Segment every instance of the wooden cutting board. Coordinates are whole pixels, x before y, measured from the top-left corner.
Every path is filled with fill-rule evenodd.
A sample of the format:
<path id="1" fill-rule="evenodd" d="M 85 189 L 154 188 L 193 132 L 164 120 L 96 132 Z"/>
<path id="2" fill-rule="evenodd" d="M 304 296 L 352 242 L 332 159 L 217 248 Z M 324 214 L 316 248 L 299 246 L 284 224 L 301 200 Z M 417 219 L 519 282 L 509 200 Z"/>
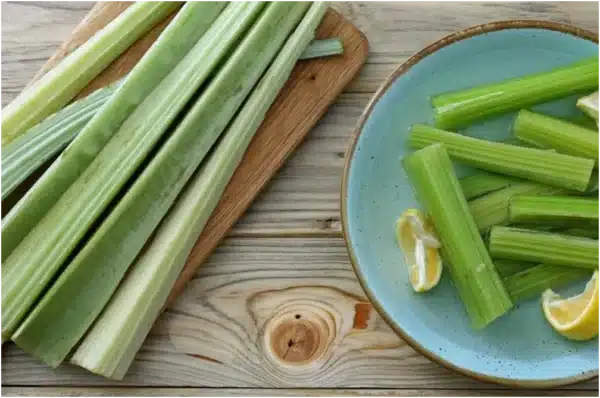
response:
<path id="1" fill-rule="evenodd" d="M 368 43 L 364 35 L 340 14 L 330 7 L 317 31 L 317 38 L 340 37 L 344 42 L 344 55 L 318 59 L 299 61 L 256 134 L 239 166 L 228 185 L 219 203 L 190 254 L 183 270 L 173 288 L 167 304 L 171 303 L 183 290 L 186 283 L 222 240 L 267 183 L 358 72 L 366 60 L 368 51 Z M 33 82 L 53 67 L 68 54 L 87 40 L 127 8 L 132 2 L 98 2 L 57 51 L 46 63 L 31 81 Z M 117 80 L 129 72 L 152 44 L 175 14 L 172 15 L 135 43 L 123 54 L 110 65 L 77 96 L 84 96 L 97 89 Z"/>

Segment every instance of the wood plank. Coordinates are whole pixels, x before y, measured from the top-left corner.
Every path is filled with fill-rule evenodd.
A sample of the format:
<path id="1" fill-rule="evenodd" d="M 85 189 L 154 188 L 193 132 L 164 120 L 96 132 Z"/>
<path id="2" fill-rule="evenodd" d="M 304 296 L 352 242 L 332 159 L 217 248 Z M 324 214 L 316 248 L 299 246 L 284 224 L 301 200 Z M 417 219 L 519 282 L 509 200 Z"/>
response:
<path id="1" fill-rule="evenodd" d="M 479 396 L 483 397 L 496 396 L 517 396 L 521 397 L 528 396 L 534 397 L 541 396 L 564 396 L 565 391 L 555 390 L 505 390 L 425 389 L 357 389 L 351 390 L 339 389 L 246 389 L 182 388 L 98 388 L 90 387 L 86 388 L 34 387 L 5 387 L 2 392 L 2 396 L 49 396 L 58 397 L 81 396 L 91 397 L 96 396 L 144 396 L 149 397 L 178 396 L 241 396 L 245 397 L 252 396 L 275 396 L 279 397 L 294 396 L 328 396 L 387 397 L 391 396 L 404 397 L 446 396 L 450 397 L 465 396 Z M 569 390 L 569 396 L 597 396 L 596 391 L 586 390 Z"/>

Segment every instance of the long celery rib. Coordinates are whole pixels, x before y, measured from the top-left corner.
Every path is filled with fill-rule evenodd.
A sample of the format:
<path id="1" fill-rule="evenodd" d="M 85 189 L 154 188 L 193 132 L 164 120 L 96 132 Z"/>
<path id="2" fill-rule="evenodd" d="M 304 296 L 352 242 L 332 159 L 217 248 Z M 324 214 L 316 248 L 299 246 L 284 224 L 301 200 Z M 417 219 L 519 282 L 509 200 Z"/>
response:
<path id="1" fill-rule="evenodd" d="M 485 232 L 491 227 L 497 225 L 505 225 L 509 224 L 509 212 L 510 200 L 515 197 L 522 195 L 536 195 L 545 196 L 564 195 L 568 193 L 566 190 L 546 185 L 526 182 L 520 182 L 499 190 L 469 201 L 469 208 L 478 228 L 481 232 Z"/>
<path id="2" fill-rule="evenodd" d="M 221 52 L 224 43 L 241 41 L 165 143 L 85 246 L 35 307 L 12 337 L 19 346 L 52 366 L 58 365 L 77 343 L 108 301 L 121 279 L 197 167 L 223 131 L 308 7 L 310 3 L 294 2 L 271 3 L 254 23 L 258 14 L 265 6 L 265 2 L 236 2 L 227 7 L 207 34 Z M 78 297 L 77 302 L 71 304 L 68 313 L 63 310 L 70 297 Z M 205 41 L 203 48 L 211 48 Z M 225 40 L 226 34 L 231 35 L 229 40 Z"/>
<path id="3" fill-rule="evenodd" d="M 466 177 L 461 178 L 460 181 L 461 188 L 466 199 L 469 200 L 502 189 L 519 182 L 519 180 L 501 175 L 481 171 L 477 171 L 476 173 Z"/>
<path id="4" fill-rule="evenodd" d="M 516 261 L 500 259 L 493 259 L 493 262 L 497 271 L 502 278 L 506 281 L 506 278 L 528 269 L 536 265 L 535 263 L 531 263 L 520 261 Z"/>
<path id="5" fill-rule="evenodd" d="M 120 83 L 116 83 L 95 91 L 90 95 L 71 104 L 50 116 L 2 148 L 1 171 L 2 199 L 9 195 L 14 189 L 43 164 L 49 160 L 67 145 L 83 128 L 112 95 Z"/>
<path id="6" fill-rule="evenodd" d="M 143 57 L 129 73 L 110 99 L 94 116 L 60 156 L 5 218 L 2 225 L 2 260 L 4 261 L 42 219 L 92 163 L 110 139 L 116 136 L 129 143 L 133 160 L 137 159 L 138 151 L 133 149 L 136 139 L 129 142 L 129 137 L 146 132 L 154 136 L 162 132 L 209 74 L 202 59 L 184 58 L 215 20 L 226 4 L 221 2 L 187 2 Z M 113 146 L 111 150 L 119 150 L 121 146 Z M 172 73 L 176 67 L 178 72 Z"/>
<path id="7" fill-rule="evenodd" d="M 504 278 L 504 283 L 514 303 L 533 297 L 538 297 L 547 289 L 560 287 L 579 280 L 586 280 L 591 274 L 590 270 L 559 266 L 553 265 L 539 264 L 511 275 Z"/>
<path id="8" fill-rule="evenodd" d="M 581 191 L 585 191 L 589 183 L 595 163 L 593 160 L 556 153 L 550 151 L 523 147 L 469 137 L 442 130 L 427 125 L 417 124 L 412 126 L 411 132 L 409 136 L 409 146 L 418 149 L 438 142 L 444 144 L 450 156 L 458 161 L 487 171 L 499 173 L 554 186 Z"/>
<path id="9" fill-rule="evenodd" d="M 344 52 L 342 39 L 336 38 L 330 38 L 326 39 L 316 40 L 309 44 L 309 45 L 300 57 L 301 60 L 308 59 L 331 56 L 336 55 L 340 55 Z"/>
<path id="10" fill-rule="evenodd" d="M 465 126 L 475 121 L 527 107 L 552 100 L 597 89 L 598 85 L 598 57 L 596 56 L 569 65 L 546 72 L 518 77 L 499 82 L 437 95 L 430 99 L 434 109 L 435 125 L 440 128 L 453 128 Z"/>
<path id="11" fill-rule="evenodd" d="M 75 165 L 89 160 L 90 164 L 52 207 L 16 247 L 4 262 L 2 269 L 2 339 L 10 337 L 39 295 L 88 230 L 111 202 L 155 145 L 197 89 L 209 76 L 237 39 L 244 25 L 232 29 L 238 22 L 239 13 L 223 18 L 223 22 L 211 25 L 226 4 L 222 3 L 188 2 L 156 42 L 158 47 L 168 51 L 158 53 L 151 51 L 144 56 L 138 65 L 147 65 L 147 59 L 153 60 L 155 68 L 163 68 L 165 63 L 172 63 L 171 59 L 162 59 L 168 55 L 182 51 L 180 45 L 187 44 L 187 40 L 172 33 L 189 33 L 194 37 L 202 36 L 173 70 L 160 72 L 149 67 L 156 74 L 169 73 L 127 119 L 101 150 L 93 144 L 99 141 L 104 142 L 109 139 L 104 134 L 111 132 L 100 127 L 94 134 L 79 134 L 57 161 L 64 160 L 68 154 Z M 113 107 L 119 92 L 128 86 L 128 82 L 136 80 L 146 81 L 151 75 L 139 75 L 134 68 L 112 98 L 88 124 L 87 129 L 102 112 Z M 45 195 L 51 196 L 53 187 L 44 185 L 45 181 L 35 185 L 33 189 L 43 200 Z M 22 200 L 10 213 L 17 212 L 24 223 L 30 222 Z M 203 20 L 211 32 L 204 35 L 192 34 L 195 30 L 202 30 Z M 3 252 L 7 233 L 7 225 L 3 224 L 2 237 Z M 67 165 L 55 162 L 48 171 Z M 34 211 L 38 210 L 36 203 L 27 202 Z M 29 191 L 24 199 L 30 199 L 33 191 Z M 100 151 L 92 160 L 89 155 Z M 60 173 L 53 175 L 60 180 Z M 109 122 L 111 115 L 105 115 Z M 142 67 L 137 72 L 147 69 Z"/>
<path id="12" fill-rule="evenodd" d="M 509 222 L 516 224 L 523 224 L 562 225 L 566 226 L 591 224 L 598 226 L 599 212 L 598 199 L 579 197 L 561 197 L 520 196 L 511 199 L 509 207 Z"/>
<path id="13" fill-rule="evenodd" d="M 561 234 L 507 227 L 493 227 L 491 231 L 489 245 L 490 252 L 493 258 L 527 261 L 555 265 L 592 269 L 598 268 L 598 240 Z"/>
<path id="14" fill-rule="evenodd" d="M 518 114 L 513 125 L 513 132 L 516 138 L 525 142 L 533 144 L 541 148 L 555 149 L 557 152 L 582 157 L 598 160 L 599 150 L 598 134 L 594 131 L 560 119 L 526 110 L 521 110 Z"/>
<path id="15" fill-rule="evenodd" d="M 87 334 L 71 358 L 71 362 L 103 376 L 118 379 L 123 377 L 157 316 L 185 262 L 189 253 L 218 202 L 228 182 L 240 161 L 251 139 L 263 120 L 266 112 L 290 74 L 301 52 L 312 38 L 315 30 L 327 8 L 325 2 L 313 4 L 298 27 L 286 42 L 283 48 L 252 93 L 214 151 L 192 178 L 173 208 L 159 226 L 152 239 L 145 247 L 141 255 L 134 263 L 108 304 Z"/>
<path id="16" fill-rule="evenodd" d="M 3 109 L 1 126 L 2 134 L 2 146 L 7 144 L 47 117 L 62 108 L 107 66 L 140 37 L 165 18 L 178 7 L 177 2 L 166 2 L 137 2 L 132 5 L 87 41 L 70 54 L 56 66 L 23 92 L 12 102 Z"/>
<path id="17" fill-rule="evenodd" d="M 415 152 L 404 159 L 404 167 L 420 202 L 426 209 L 432 220 L 442 243 L 442 250 L 452 277 L 473 327 L 479 329 L 484 327 L 513 307 L 510 299 L 494 266 L 472 217 L 456 176 L 450 159 L 443 145 L 436 144 Z"/>

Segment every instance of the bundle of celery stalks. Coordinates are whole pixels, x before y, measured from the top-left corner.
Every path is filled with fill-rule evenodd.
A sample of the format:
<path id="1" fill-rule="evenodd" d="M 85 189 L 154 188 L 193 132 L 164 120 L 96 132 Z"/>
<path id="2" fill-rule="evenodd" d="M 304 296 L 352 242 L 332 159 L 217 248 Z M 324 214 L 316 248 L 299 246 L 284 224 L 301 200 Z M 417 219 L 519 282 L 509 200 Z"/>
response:
<path id="1" fill-rule="evenodd" d="M 69 357 L 70 362 L 107 377 L 122 379 L 160 311 L 191 250 L 264 117 L 299 59 L 341 53 L 340 40 L 312 41 L 328 5 L 322 2 L 184 2 L 136 2 L 10 103 L 2 112 L 2 199 L 43 163 L 56 157 L 47 170 L 8 213 L 2 223 L 2 341 L 11 340 L 53 368 Z M 177 13 L 145 55 L 123 79 L 76 102 L 72 99 L 95 77 L 136 40 L 173 12 Z"/>
<path id="2" fill-rule="evenodd" d="M 440 94 L 431 98 L 435 127 L 422 124 L 412 125 L 407 144 L 416 151 L 403 158 L 403 165 L 420 202 L 434 226 L 441 242 L 441 252 L 474 329 L 483 328 L 510 310 L 518 301 L 540 295 L 545 290 L 589 278 L 598 267 L 598 115 L 597 110 L 598 56 L 559 68 L 478 87 Z M 468 136 L 459 131 L 473 123 L 517 111 L 511 130 L 513 136 L 502 142 L 494 142 Z M 530 110 L 532 106 L 571 96 L 583 111 L 579 117 L 568 120 Z M 452 161 L 474 167 L 475 173 L 459 179 L 454 171 Z M 596 107 L 583 106 L 595 98 Z"/>

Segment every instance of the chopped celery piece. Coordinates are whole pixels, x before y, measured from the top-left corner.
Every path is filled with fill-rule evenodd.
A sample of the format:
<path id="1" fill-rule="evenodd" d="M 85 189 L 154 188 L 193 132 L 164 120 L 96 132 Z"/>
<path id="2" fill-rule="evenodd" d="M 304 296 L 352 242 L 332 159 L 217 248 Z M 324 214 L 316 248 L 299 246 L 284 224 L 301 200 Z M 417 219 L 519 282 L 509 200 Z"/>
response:
<path id="1" fill-rule="evenodd" d="M 573 227 L 575 228 L 562 229 L 564 230 L 556 231 L 566 235 L 570 235 L 574 236 L 585 237 L 598 240 L 597 239 L 599 238 L 599 233 L 598 228 L 587 228 Z"/>
<path id="2" fill-rule="evenodd" d="M 266 69 L 309 6 L 307 2 L 272 2 L 256 21 L 266 2 L 231 2 L 207 33 L 220 52 L 227 48 L 229 43 L 237 46 L 181 121 L 167 140 L 102 224 L 23 322 L 12 338 L 21 348 L 52 366 L 57 366 L 77 343 L 107 303 L 123 276 L 204 157 L 230 122 L 244 100 Z M 69 304 L 69 312 L 63 310 L 70 297 L 78 297 L 77 301 Z M 203 48 L 210 49 L 211 45 L 204 44 Z"/>
<path id="3" fill-rule="evenodd" d="M 231 28 L 239 23 L 238 14 L 223 19 L 222 23 L 211 24 L 219 15 L 226 3 L 188 2 L 156 41 L 156 46 L 169 51 L 157 53 L 151 49 L 134 68 L 110 100 L 88 124 L 86 130 L 107 109 L 111 109 L 120 92 L 125 89 L 130 81 L 139 80 L 145 85 L 149 77 L 160 73 L 147 64 L 147 59 L 154 60 L 154 67 L 161 69 L 173 60 L 161 58 L 177 49 L 178 54 L 186 41 L 178 35 L 186 32 L 197 38 L 201 36 L 181 61 L 168 74 L 124 122 L 110 139 L 105 136 L 108 132 L 101 124 L 92 136 L 79 134 L 57 161 L 64 160 L 69 155 L 74 163 L 91 161 L 89 165 L 43 217 L 14 249 L 3 263 L 2 272 L 2 339 L 9 338 L 65 261 L 148 155 L 200 85 L 207 79 L 236 41 L 244 27 Z M 38 182 L 12 210 L 23 217 L 25 222 L 31 221 L 24 212 L 23 201 L 31 197 L 33 190 L 44 199 L 54 193 L 51 186 Z M 8 226 L 3 222 L 2 235 L 3 255 Z M 209 27 L 211 32 L 196 36 L 196 31 Z M 148 68 L 156 74 L 147 75 L 137 73 Z M 92 281 L 94 287 L 101 287 L 101 277 Z M 108 143 L 101 149 L 93 145 L 99 141 Z M 66 165 L 55 162 L 48 171 Z M 33 210 L 37 210 L 36 203 L 29 202 Z M 112 115 L 104 115 L 108 122 Z M 59 181 L 64 175 L 57 174 Z"/>
<path id="4" fill-rule="evenodd" d="M 538 264 L 504 278 L 504 283 L 514 303 L 532 297 L 539 296 L 547 289 L 560 287 L 576 281 L 589 279 L 592 273 L 590 270 L 559 266 L 554 265 Z"/>
<path id="5" fill-rule="evenodd" d="M 24 239 L 78 179 L 82 179 L 83 172 L 94 173 L 91 169 L 100 168 L 113 175 L 108 164 L 90 166 L 100 152 L 104 150 L 106 163 L 115 157 L 107 152 L 118 151 L 122 145 L 116 144 L 105 150 L 109 141 L 115 137 L 128 143 L 130 152 L 124 152 L 123 156 L 132 155 L 129 160 L 135 163 L 145 155 L 135 145 L 138 140 L 133 134 L 146 134 L 158 138 L 209 74 L 200 54 L 199 59 L 187 55 L 227 4 L 220 2 L 188 2 L 181 9 L 155 42 L 130 72 L 106 104 L 100 109 L 50 167 L 4 219 L 2 225 L 1 260 L 5 261 L 8 256 Z M 92 191 L 101 192 L 102 190 L 81 182 Z M 196 53 L 201 53 L 204 49 L 196 49 Z"/>
<path id="6" fill-rule="evenodd" d="M 527 110 L 521 110 L 518 114 L 513 125 L 513 132 L 516 138 L 525 142 L 533 144 L 541 148 L 554 149 L 559 153 L 588 158 L 598 160 L 599 150 L 598 134 L 592 130 L 580 126 L 560 119 Z"/>
<path id="7" fill-rule="evenodd" d="M 593 160 L 556 153 L 550 151 L 523 147 L 469 137 L 442 130 L 427 125 L 417 124 L 412 126 L 409 141 L 410 147 L 418 149 L 438 142 L 444 144 L 450 156 L 458 161 L 487 171 L 494 172 L 559 187 L 581 191 L 585 191 L 588 186 L 595 164 Z"/>
<path id="8" fill-rule="evenodd" d="M 1 170 L 2 176 L 2 199 L 4 199 L 21 183 L 43 164 L 50 159 L 66 146 L 106 102 L 118 87 L 118 83 L 97 90 L 88 96 L 73 103 L 47 118 L 2 148 Z"/>
<path id="9" fill-rule="evenodd" d="M 488 253 L 470 212 L 448 154 L 443 145 L 436 144 L 417 151 L 403 159 L 403 165 L 420 202 L 424 206 L 432 221 L 442 244 L 442 252 L 454 282 L 474 329 L 481 329 L 509 310 L 513 306 Z"/>
<path id="10" fill-rule="evenodd" d="M 477 171 L 476 173 L 466 177 L 461 178 L 460 181 L 461 188 L 466 199 L 469 200 L 507 187 L 520 181 L 519 180 L 501 175 L 481 171 Z"/>
<path id="11" fill-rule="evenodd" d="M 339 55 L 343 54 L 343 43 L 341 39 L 337 38 L 331 38 L 329 39 L 315 40 L 307 47 L 303 53 L 300 58 L 301 60 L 308 59 L 331 56 L 335 55 Z"/>
<path id="12" fill-rule="evenodd" d="M 491 229 L 489 244 L 490 253 L 493 258 L 527 261 L 555 265 L 592 269 L 598 268 L 598 240 L 561 234 L 499 226 Z"/>
<path id="13" fill-rule="evenodd" d="M 595 92 L 586 96 L 579 98 L 576 104 L 578 108 L 584 112 L 598 124 L 599 116 L 598 108 L 599 106 L 599 93 L 597 89 Z"/>
<path id="14" fill-rule="evenodd" d="M 590 129 L 597 133 L 598 131 L 598 127 L 597 122 L 586 114 L 581 113 L 579 114 L 562 118 L 564 121 L 578 125 L 584 128 Z"/>
<path id="15" fill-rule="evenodd" d="M 509 208 L 509 219 L 510 223 L 519 224 L 525 224 L 560 225 L 564 226 L 575 225 L 598 225 L 599 213 L 598 200 L 590 198 L 557 196 L 551 197 L 521 195 L 517 197 L 511 198 Z"/>
<path id="16" fill-rule="evenodd" d="M 598 85 L 598 57 L 596 56 L 566 66 L 549 71 L 514 78 L 503 81 L 436 95 L 431 100 L 434 110 L 435 125 L 440 128 L 450 128 L 463 127 L 476 121 L 527 107 L 552 100 L 596 89 Z"/>
<path id="17" fill-rule="evenodd" d="M 479 230 L 484 233 L 491 227 L 495 225 L 505 225 L 509 223 L 509 206 L 511 198 L 520 195 L 543 195 L 547 196 L 558 195 L 563 195 L 567 193 L 565 190 L 545 185 L 526 182 L 520 182 L 478 198 L 469 201 L 468 205 L 471 213 Z"/>
<path id="18" fill-rule="evenodd" d="M 7 144 L 50 115 L 61 109 L 75 97 L 85 86 L 140 37 L 165 18 L 180 5 L 176 2 L 136 2 L 124 11 L 106 26 L 67 56 L 57 65 L 24 91 L 13 101 L 3 109 L 1 126 L 2 134 L 2 146 Z"/>
<path id="19" fill-rule="evenodd" d="M 326 3 L 319 2 L 313 4 L 252 93 L 208 159 L 204 162 L 185 188 L 181 196 L 136 260 L 113 296 L 72 356 L 71 362 L 102 376 L 121 380 L 160 311 L 192 248 L 218 202 L 228 182 L 240 161 L 249 143 L 279 91 L 288 78 L 300 54 L 314 36 L 314 32 L 327 8 Z"/>
<path id="20" fill-rule="evenodd" d="M 523 271 L 536 265 L 535 263 L 531 263 L 520 261 L 502 260 L 498 259 L 494 259 L 493 262 L 497 271 L 501 277 L 505 279 L 508 277 Z"/>

